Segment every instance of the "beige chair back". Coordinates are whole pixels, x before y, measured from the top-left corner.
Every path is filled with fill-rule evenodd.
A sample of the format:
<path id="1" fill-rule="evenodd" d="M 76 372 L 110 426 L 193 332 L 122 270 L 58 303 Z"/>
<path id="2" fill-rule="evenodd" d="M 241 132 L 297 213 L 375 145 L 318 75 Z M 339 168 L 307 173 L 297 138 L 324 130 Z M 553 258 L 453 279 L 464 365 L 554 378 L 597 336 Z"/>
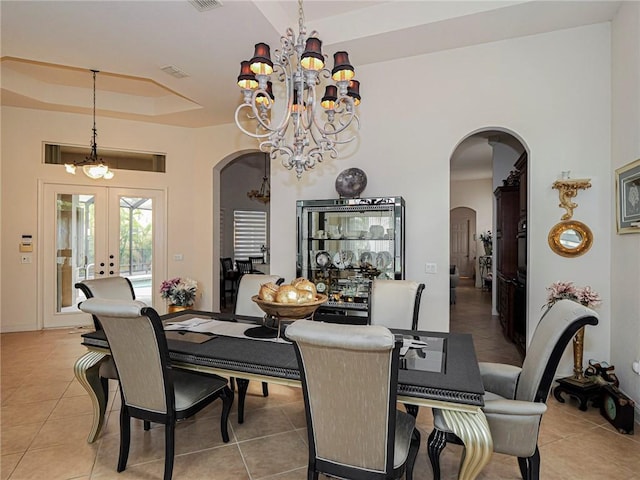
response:
<path id="1" fill-rule="evenodd" d="M 421 295 L 425 284 L 407 280 L 383 280 L 377 279 L 373 281 L 370 299 L 370 325 L 381 325 L 391 328 L 413 330 L 417 329 Z"/>
<path id="2" fill-rule="evenodd" d="M 130 282 L 126 277 L 115 276 L 102 278 L 86 280 L 78 282 L 75 286 L 83 291 L 88 298 L 97 297 L 95 298 L 115 299 L 124 300 L 135 299 L 135 294 L 132 286 Z"/>
<path id="3" fill-rule="evenodd" d="M 129 406 L 165 414 L 175 406 L 166 404 L 169 401 L 173 402 L 173 394 L 167 396 L 167 386 L 165 382 L 165 367 L 168 363 L 168 351 L 160 320 L 156 312 L 139 301 L 128 301 L 99 298 L 92 298 L 80 303 L 80 310 L 98 317 L 103 327 L 118 374 L 125 402 Z M 156 326 L 152 320 L 155 316 Z"/>
<path id="4" fill-rule="evenodd" d="M 234 311 L 235 315 L 241 315 L 259 317 L 263 317 L 264 313 L 255 302 L 252 301 L 251 297 L 258 294 L 261 286 L 269 282 L 276 283 L 281 279 L 276 275 L 250 274 L 246 274 L 241 277 L 238 289 Z"/>
<path id="5" fill-rule="evenodd" d="M 295 344 L 301 369 L 310 443 L 317 459 L 335 464 L 346 465 L 378 472 L 385 472 L 388 462 L 393 462 L 393 448 L 396 414 L 397 362 L 394 369 L 394 358 L 395 336 L 386 328 L 381 326 L 332 324 L 306 320 L 299 320 L 290 325 L 285 333 Z M 399 358 L 396 349 L 395 362 Z"/>

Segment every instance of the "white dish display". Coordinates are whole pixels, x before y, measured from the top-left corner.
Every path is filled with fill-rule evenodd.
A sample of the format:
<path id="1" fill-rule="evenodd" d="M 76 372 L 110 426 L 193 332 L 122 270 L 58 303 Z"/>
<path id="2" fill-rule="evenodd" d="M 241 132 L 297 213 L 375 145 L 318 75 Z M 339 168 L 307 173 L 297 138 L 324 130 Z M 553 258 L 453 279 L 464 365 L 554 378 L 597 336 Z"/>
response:
<path id="1" fill-rule="evenodd" d="M 342 269 L 346 268 L 352 265 L 354 258 L 354 253 L 349 250 L 343 250 L 336 253 L 333 258 L 333 263 L 337 268 Z"/>

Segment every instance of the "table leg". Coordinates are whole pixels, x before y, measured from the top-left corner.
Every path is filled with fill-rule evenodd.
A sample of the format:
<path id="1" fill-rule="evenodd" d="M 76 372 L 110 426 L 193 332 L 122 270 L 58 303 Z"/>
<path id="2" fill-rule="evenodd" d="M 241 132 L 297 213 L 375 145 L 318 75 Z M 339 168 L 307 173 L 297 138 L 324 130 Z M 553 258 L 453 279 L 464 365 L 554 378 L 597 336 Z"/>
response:
<path id="1" fill-rule="evenodd" d="M 88 352 L 77 360 L 74 366 L 74 373 L 76 378 L 85 389 L 91 399 L 94 412 L 93 423 L 87 441 L 89 443 L 93 443 L 98 436 L 103 426 L 106 409 L 107 401 L 106 395 L 99 374 L 99 369 L 100 365 L 109 355 L 97 352 Z"/>
<path id="2" fill-rule="evenodd" d="M 458 479 L 460 480 L 475 479 L 482 469 L 490 460 L 493 450 L 493 443 L 488 424 L 485 416 L 480 408 L 474 413 L 443 409 L 442 412 L 447 425 L 456 436 L 461 439 L 464 444 L 465 448 L 461 463 Z"/>

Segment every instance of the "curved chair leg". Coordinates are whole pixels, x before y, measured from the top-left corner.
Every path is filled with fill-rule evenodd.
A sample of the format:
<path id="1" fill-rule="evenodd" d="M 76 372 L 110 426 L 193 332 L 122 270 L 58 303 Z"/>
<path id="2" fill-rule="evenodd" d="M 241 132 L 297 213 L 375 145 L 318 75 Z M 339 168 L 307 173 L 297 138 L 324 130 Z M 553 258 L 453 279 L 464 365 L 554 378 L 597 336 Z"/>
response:
<path id="1" fill-rule="evenodd" d="M 144 430 L 146 431 L 150 430 L 150 421 L 144 420 L 143 423 Z"/>
<path id="2" fill-rule="evenodd" d="M 165 426 L 165 457 L 164 480 L 171 480 L 172 476 L 173 466 L 174 462 L 175 446 L 175 421 L 171 422 Z"/>
<path id="3" fill-rule="evenodd" d="M 235 390 L 235 379 L 234 377 L 230 377 L 229 380 L 229 387 L 232 391 Z"/>
<path id="4" fill-rule="evenodd" d="M 238 423 L 242 424 L 244 421 L 244 409 L 245 399 L 249 383 L 249 380 L 246 379 L 236 378 L 236 382 L 238 387 Z"/>
<path id="5" fill-rule="evenodd" d="M 416 459 L 421 441 L 421 437 L 420 433 L 417 428 L 414 428 L 412 436 L 411 444 L 416 446 L 410 449 L 409 455 L 406 461 L 405 480 L 413 480 L 413 470 Z"/>
<path id="6" fill-rule="evenodd" d="M 228 420 L 231 409 L 233 402 L 234 396 L 234 392 L 229 388 L 225 386 L 222 391 L 220 395 L 223 405 L 221 416 L 221 432 L 223 440 L 225 443 L 229 442 L 228 425 Z"/>
<path id="7" fill-rule="evenodd" d="M 269 393 L 268 388 L 268 383 L 266 382 L 262 382 L 262 385 L 263 397 L 268 397 Z"/>
<path id="8" fill-rule="evenodd" d="M 518 457 L 518 462 L 520 470 L 521 475 L 524 480 L 539 480 L 540 464 L 540 455 L 538 447 L 536 445 L 536 450 L 532 456 L 527 458 Z"/>
<path id="9" fill-rule="evenodd" d="M 428 439 L 428 455 L 432 467 L 434 480 L 440 480 L 440 472 L 439 461 L 441 452 L 445 447 L 447 442 L 446 437 L 446 433 L 438 429 L 433 429 Z"/>
<path id="10" fill-rule="evenodd" d="M 127 407 L 123 404 L 121 407 L 120 418 L 120 450 L 117 471 L 121 472 L 125 470 L 128 459 L 130 443 L 130 418 Z"/>

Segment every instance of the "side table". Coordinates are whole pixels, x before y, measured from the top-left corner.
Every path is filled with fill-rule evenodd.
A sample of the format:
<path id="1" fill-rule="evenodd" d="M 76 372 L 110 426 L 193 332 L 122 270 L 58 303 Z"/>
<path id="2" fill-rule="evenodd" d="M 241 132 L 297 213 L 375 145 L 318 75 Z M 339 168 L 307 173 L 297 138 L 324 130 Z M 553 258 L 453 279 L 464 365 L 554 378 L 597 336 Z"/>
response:
<path id="1" fill-rule="evenodd" d="M 557 380 L 558 385 L 553 390 L 553 394 L 556 400 L 563 404 L 565 401 L 561 393 L 565 393 L 570 396 L 576 398 L 580 403 L 579 408 L 582 412 L 587 410 L 589 400 L 591 400 L 592 406 L 599 407 L 600 394 L 602 386 L 598 383 L 590 379 L 578 380 L 572 377 L 565 377 Z"/>

